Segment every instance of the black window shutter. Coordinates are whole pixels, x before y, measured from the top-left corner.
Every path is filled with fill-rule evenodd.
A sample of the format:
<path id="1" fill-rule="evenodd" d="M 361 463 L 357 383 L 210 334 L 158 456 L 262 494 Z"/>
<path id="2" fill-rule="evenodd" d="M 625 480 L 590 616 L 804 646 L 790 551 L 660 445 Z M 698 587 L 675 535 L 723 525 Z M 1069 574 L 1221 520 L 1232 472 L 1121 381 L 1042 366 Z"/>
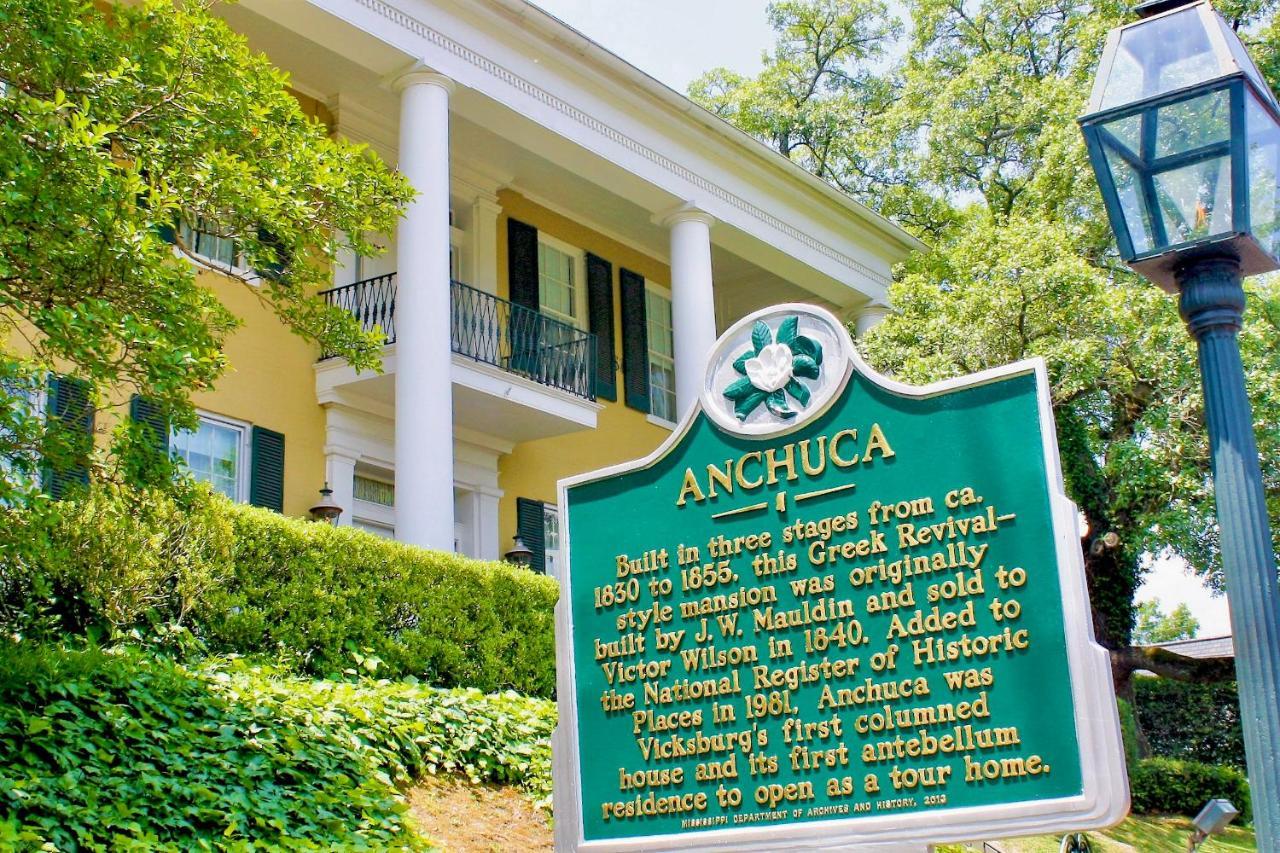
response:
<path id="1" fill-rule="evenodd" d="M 258 426 L 253 426 L 251 440 L 251 465 L 249 502 L 253 505 L 268 508 L 278 512 L 283 512 L 283 499 L 285 436 L 281 433 Z"/>
<path id="2" fill-rule="evenodd" d="M 135 422 L 143 425 L 148 428 L 151 445 L 159 453 L 167 458 L 169 446 L 169 424 L 156 402 L 135 393 L 130 400 L 130 418 Z"/>
<path id="3" fill-rule="evenodd" d="M 508 219 L 508 253 L 509 297 L 511 302 L 534 311 L 539 311 L 538 242 L 536 228 L 514 219 Z"/>
<path id="4" fill-rule="evenodd" d="M 648 369 L 649 365 L 647 331 L 645 282 L 643 276 L 621 267 L 619 275 L 621 294 L 621 318 L 623 329 L 623 362 L 625 401 L 626 405 L 646 413 L 650 411 L 649 380 Z"/>
<path id="5" fill-rule="evenodd" d="M 545 556 L 545 535 L 544 502 L 520 497 L 516 499 L 517 521 L 517 533 L 527 548 L 532 551 L 531 570 L 541 574 L 546 573 Z"/>
<path id="6" fill-rule="evenodd" d="M 258 228 L 257 237 L 260 243 L 273 255 L 274 259 L 265 264 L 265 268 L 261 268 L 256 271 L 263 278 L 274 281 L 280 281 L 285 278 L 287 250 L 280 239 L 266 228 Z"/>
<path id="7" fill-rule="evenodd" d="M 70 464 L 46 465 L 43 476 L 43 484 L 50 496 L 56 500 L 62 499 L 77 487 L 87 486 L 89 479 L 88 467 L 85 459 L 91 448 L 95 412 L 90 397 L 91 386 L 85 380 L 68 376 L 52 376 L 49 385 L 46 412 L 49 419 L 57 422 L 57 428 L 64 432 L 76 461 Z"/>
<path id="8" fill-rule="evenodd" d="M 154 227 L 156 235 L 163 241 L 170 244 L 176 244 L 176 227 L 171 223 L 157 223 Z"/>
<path id="9" fill-rule="evenodd" d="M 612 401 L 617 399 L 615 364 L 612 265 L 607 261 L 588 252 L 586 259 L 588 310 L 590 330 L 596 337 L 597 353 L 595 387 L 597 398 Z"/>

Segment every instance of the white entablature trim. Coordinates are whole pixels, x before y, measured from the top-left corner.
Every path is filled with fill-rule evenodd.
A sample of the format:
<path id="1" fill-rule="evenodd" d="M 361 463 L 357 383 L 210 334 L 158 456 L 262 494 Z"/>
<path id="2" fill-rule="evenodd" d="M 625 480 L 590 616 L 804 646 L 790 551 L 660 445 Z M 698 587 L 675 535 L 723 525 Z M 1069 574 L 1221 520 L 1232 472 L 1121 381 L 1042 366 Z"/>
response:
<path id="1" fill-rule="evenodd" d="M 505 84 L 553 109 L 585 128 L 604 137 L 674 175 L 713 197 L 732 206 L 836 262 L 858 272 L 874 283 L 887 288 L 890 282 L 889 277 L 794 226 L 748 200 L 730 191 L 528 80 L 495 61 L 460 43 L 413 16 L 381 0 L 356 0 L 357 4 L 446 51 Z"/>

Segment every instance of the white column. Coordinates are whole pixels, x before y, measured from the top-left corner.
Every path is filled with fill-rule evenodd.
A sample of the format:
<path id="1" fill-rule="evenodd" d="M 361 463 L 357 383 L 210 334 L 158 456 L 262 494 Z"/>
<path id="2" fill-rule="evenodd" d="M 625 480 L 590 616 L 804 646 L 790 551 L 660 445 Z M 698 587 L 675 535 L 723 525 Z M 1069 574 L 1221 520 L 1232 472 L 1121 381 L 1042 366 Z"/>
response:
<path id="1" fill-rule="evenodd" d="M 860 339 L 887 316 L 891 311 L 890 307 L 877 302 L 871 302 L 864 306 L 858 314 L 854 322 L 856 336 Z"/>
<path id="2" fill-rule="evenodd" d="M 412 544 L 444 551 L 453 551 L 454 528 L 449 259 L 449 98 L 454 85 L 446 77 L 417 69 L 402 76 L 394 83 L 401 99 L 398 167 L 418 193 L 400 221 L 397 236 L 396 358 L 395 471 L 397 538 Z"/>
<path id="3" fill-rule="evenodd" d="M 327 444 L 324 449 L 326 464 L 326 478 L 329 488 L 333 490 L 332 498 L 343 510 L 338 520 L 338 525 L 351 525 L 353 518 L 354 496 L 354 474 L 358 455 L 355 451 Z"/>
<path id="4" fill-rule="evenodd" d="M 715 218 L 693 206 L 687 205 L 664 217 L 663 221 L 670 229 L 671 279 L 676 394 L 678 415 L 682 417 L 698 398 L 704 377 L 706 360 L 716 340 L 716 331 L 711 254 L 710 228 Z"/>
<path id="5" fill-rule="evenodd" d="M 485 292 L 497 294 L 497 246 L 498 220 L 502 210 L 495 196 L 481 196 L 477 197 L 472 204 L 471 227 L 471 260 L 472 279 L 466 283 Z"/>
<path id="6" fill-rule="evenodd" d="M 499 529 L 499 505 L 502 492 L 497 490 L 480 489 L 476 492 L 477 510 L 477 526 L 476 530 L 477 556 L 485 560 L 498 560 L 504 551 Z"/>

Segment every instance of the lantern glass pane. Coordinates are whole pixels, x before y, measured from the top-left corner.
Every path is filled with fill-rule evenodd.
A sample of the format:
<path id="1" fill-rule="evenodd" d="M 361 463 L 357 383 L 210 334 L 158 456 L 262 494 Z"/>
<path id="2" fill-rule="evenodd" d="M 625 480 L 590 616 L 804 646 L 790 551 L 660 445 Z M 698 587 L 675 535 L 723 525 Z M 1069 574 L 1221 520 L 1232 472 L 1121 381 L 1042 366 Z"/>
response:
<path id="1" fill-rule="evenodd" d="M 1134 253 L 1141 254 L 1153 249 L 1149 212 L 1143 201 L 1138 175 L 1130 165 L 1111 148 L 1106 148 L 1106 155 L 1120 208 L 1123 215 Z"/>
<path id="2" fill-rule="evenodd" d="M 1280 207 L 1277 196 L 1280 191 L 1280 128 L 1270 112 L 1249 92 L 1246 97 L 1246 130 L 1248 150 L 1250 230 L 1260 246 L 1270 254 L 1276 255 L 1280 250 Z"/>
<path id="3" fill-rule="evenodd" d="M 1226 141 L 1230 139 L 1230 98 L 1228 89 L 1219 90 L 1164 106 L 1158 110 L 1155 152 L 1155 157 L 1163 157 Z"/>
<path id="4" fill-rule="evenodd" d="M 1108 74 L 1100 109 L 1107 109 L 1131 103 L 1219 77 L 1223 73 L 1197 8 L 1190 8 L 1182 11 L 1151 19 L 1125 29 L 1120 36 L 1114 59 Z"/>
<path id="5" fill-rule="evenodd" d="M 1154 177 L 1156 193 L 1168 244 L 1173 245 L 1231 231 L 1231 170 L 1229 156 L 1206 158 L 1182 167 L 1158 173 Z"/>
<path id="6" fill-rule="evenodd" d="M 1270 92 L 1268 85 L 1264 80 L 1259 70 L 1247 51 L 1236 32 L 1215 11 L 1214 15 L 1222 32 L 1223 37 L 1231 52 L 1232 58 L 1242 71 L 1258 86 L 1261 91 Z"/>

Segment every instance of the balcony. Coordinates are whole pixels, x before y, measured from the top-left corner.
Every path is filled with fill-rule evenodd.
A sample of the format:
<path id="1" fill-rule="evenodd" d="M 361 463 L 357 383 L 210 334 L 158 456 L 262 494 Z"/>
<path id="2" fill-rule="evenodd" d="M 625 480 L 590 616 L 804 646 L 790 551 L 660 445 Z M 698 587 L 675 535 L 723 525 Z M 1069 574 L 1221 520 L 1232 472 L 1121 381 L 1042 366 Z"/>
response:
<path id="1" fill-rule="evenodd" d="M 596 344 L 594 335 L 455 280 L 451 285 L 451 349 L 456 354 L 588 401 L 595 401 Z M 381 327 L 388 345 L 396 342 L 395 319 L 396 275 L 392 273 L 321 292 L 327 303 L 349 310 L 368 332 Z"/>

